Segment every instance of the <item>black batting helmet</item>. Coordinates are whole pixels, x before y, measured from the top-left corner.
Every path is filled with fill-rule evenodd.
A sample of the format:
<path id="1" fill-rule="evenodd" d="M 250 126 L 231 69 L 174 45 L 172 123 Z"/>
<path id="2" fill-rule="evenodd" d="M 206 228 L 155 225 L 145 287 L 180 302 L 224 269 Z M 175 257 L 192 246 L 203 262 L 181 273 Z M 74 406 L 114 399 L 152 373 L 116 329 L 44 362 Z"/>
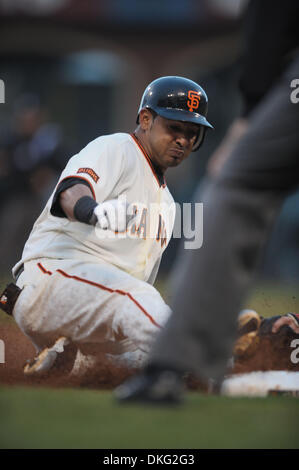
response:
<path id="1" fill-rule="evenodd" d="M 152 110 L 162 117 L 172 120 L 195 123 L 199 125 L 199 131 L 197 139 L 192 150 L 197 150 L 203 142 L 205 134 L 207 128 L 214 128 L 206 119 L 208 108 L 208 99 L 204 90 L 195 82 L 186 78 L 177 76 L 165 76 L 155 80 L 148 85 L 143 94 L 138 112 L 137 121 L 137 125 L 139 122 L 139 114 L 142 109 L 148 109 Z"/>

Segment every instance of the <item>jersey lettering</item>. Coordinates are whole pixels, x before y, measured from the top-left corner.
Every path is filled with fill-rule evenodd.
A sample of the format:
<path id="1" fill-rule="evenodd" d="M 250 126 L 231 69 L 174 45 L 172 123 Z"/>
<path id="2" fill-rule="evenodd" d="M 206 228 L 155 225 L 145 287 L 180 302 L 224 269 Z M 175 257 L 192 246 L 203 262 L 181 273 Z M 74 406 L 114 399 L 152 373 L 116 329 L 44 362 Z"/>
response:
<path id="1" fill-rule="evenodd" d="M 161 242 L 161 246 L 162 248 L 167 241 L 167 234 L 165 226 L 165 223 L 161 214 L 159 214 L 159 220 L 157 236 L 156 235 L 156 240 Z"/>
<path id="2" fill-rule="evenodd" d="M 141 236 L 144 238 L 142 239 L 146 239 L 146 235 L 147 217 L 147 210 L 145 207 L 142 211 L 142 213 L 139 226 L 137 230 L 137 234 L 140 238 Z M 142 231 L 143 231 L 143 235 L 142 235 Z"/>
<path id="3" fill-rule="evenodd" d="M 131 233 L 132 235 L 136 234 L 137 231 L 136 222 L 133 224 L 132 225 L 131 229 Z M 138 213 L 138 209 L 136 205 L 134 205 L 133 208 L 133 213 L 135 216 L 136 217 Z"/>

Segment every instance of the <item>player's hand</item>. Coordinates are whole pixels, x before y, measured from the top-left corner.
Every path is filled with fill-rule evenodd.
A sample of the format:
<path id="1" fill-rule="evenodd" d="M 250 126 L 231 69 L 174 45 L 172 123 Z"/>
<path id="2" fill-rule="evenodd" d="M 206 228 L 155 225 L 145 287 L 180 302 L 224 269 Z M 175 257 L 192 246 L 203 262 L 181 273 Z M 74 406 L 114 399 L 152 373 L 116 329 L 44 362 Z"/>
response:
<path id="1" fill-rule="evenodd" d="M 286 325 L 290 327 L 294 332 L 295 333 L 299 334 L 299 315 L 297 314 L 289 313 L 287 314 L 282 316 L 278 319 L 275 322 L 272 327 L 272 333 L 277 333 L 280 329 L 282 327 Z"/>
<path id="2" fill-rule="evenodd" d="M 128 209 L 130 205 L 124 200 L 120 198 L 107 201 L 100 204 L 94 209 L 94 213 L 98 221 L 96 225 L 100 228 L 104 230 L 108 229 L 117 232 L 124 232 L 127 228 L 128 224 L 134 216 L 129 213 Z"/>

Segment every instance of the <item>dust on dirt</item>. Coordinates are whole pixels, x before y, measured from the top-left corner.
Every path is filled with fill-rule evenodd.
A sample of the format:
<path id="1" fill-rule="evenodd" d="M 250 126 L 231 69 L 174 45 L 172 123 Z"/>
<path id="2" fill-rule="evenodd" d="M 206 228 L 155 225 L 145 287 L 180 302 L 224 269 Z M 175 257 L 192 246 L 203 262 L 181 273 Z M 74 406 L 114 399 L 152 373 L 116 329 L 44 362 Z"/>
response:
<path id="1" fill-rule="evenodd" d="M 52 372 L 41 377 L 28 377 L 23 374 L 23 367 L 28 359 L 33 359 L 36 354 L 35 349 L 30 341 L 13 322 L 0 324 L 0 339 L 4 342 L 5 348 L 5 362 L 0 364 L 0 385 L 12 385 L 52 387 L 80 387 L 106 389 L 113 389 L 136 371 L 122 367 L 118 367 L 107 360 L 83 376 L 77 377 L 71 377 L 61 371 Z"/>
<path id="2" fill-rule="evenodd" d="M 111 390 L 137 371 L 123 367 L 118 367 L 107 359 L 83 376 L 77 377 L 68 376 L 63 370 L 52 372 L 42 377 L 34 378 L 28 377 L 23 374 L 23 368 L 26 360 L 31 359 L 35 356 L 35 350 L 29 339 L 20 330 L 14 322 L 0 323 L 0 339 L 4 342 L 5 348 L 5 363 L 0 363 L 0 385 L 27 386 L 37 386 L 58 388 L 63 387 L 101 389 Z M 299 363 L 293 363 L 290 359 L 292 349 L 286 336 L 282 334 L 275 343 L 268 336 L 260 338 L 259 346 L 253 354 L 240 358 L 236 357 L 234 361 L 234 367 L 228 372 L 231 374 L 252 372 L 256 371 L 279 370 L 299 371 Z M 188 389 L 204 392 L 208 390 L 208 385 L 189 375 L 186 381 Z"/>

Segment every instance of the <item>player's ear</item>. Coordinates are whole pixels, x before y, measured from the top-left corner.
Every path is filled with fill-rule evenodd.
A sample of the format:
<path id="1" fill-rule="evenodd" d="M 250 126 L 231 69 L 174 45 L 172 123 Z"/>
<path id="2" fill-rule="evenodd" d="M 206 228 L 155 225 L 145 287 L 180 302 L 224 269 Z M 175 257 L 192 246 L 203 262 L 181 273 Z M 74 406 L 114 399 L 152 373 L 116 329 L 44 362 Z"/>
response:
<path id="1" fill-rule="evenodd" d="M 153 116 L 150 110 L 146 109 L 142 109 L 140 112 L 139 117 L 139 122 L 141 129 L 145 131 L 149 129 L 150 129 L 151 126 L 153 121 Z"/>

